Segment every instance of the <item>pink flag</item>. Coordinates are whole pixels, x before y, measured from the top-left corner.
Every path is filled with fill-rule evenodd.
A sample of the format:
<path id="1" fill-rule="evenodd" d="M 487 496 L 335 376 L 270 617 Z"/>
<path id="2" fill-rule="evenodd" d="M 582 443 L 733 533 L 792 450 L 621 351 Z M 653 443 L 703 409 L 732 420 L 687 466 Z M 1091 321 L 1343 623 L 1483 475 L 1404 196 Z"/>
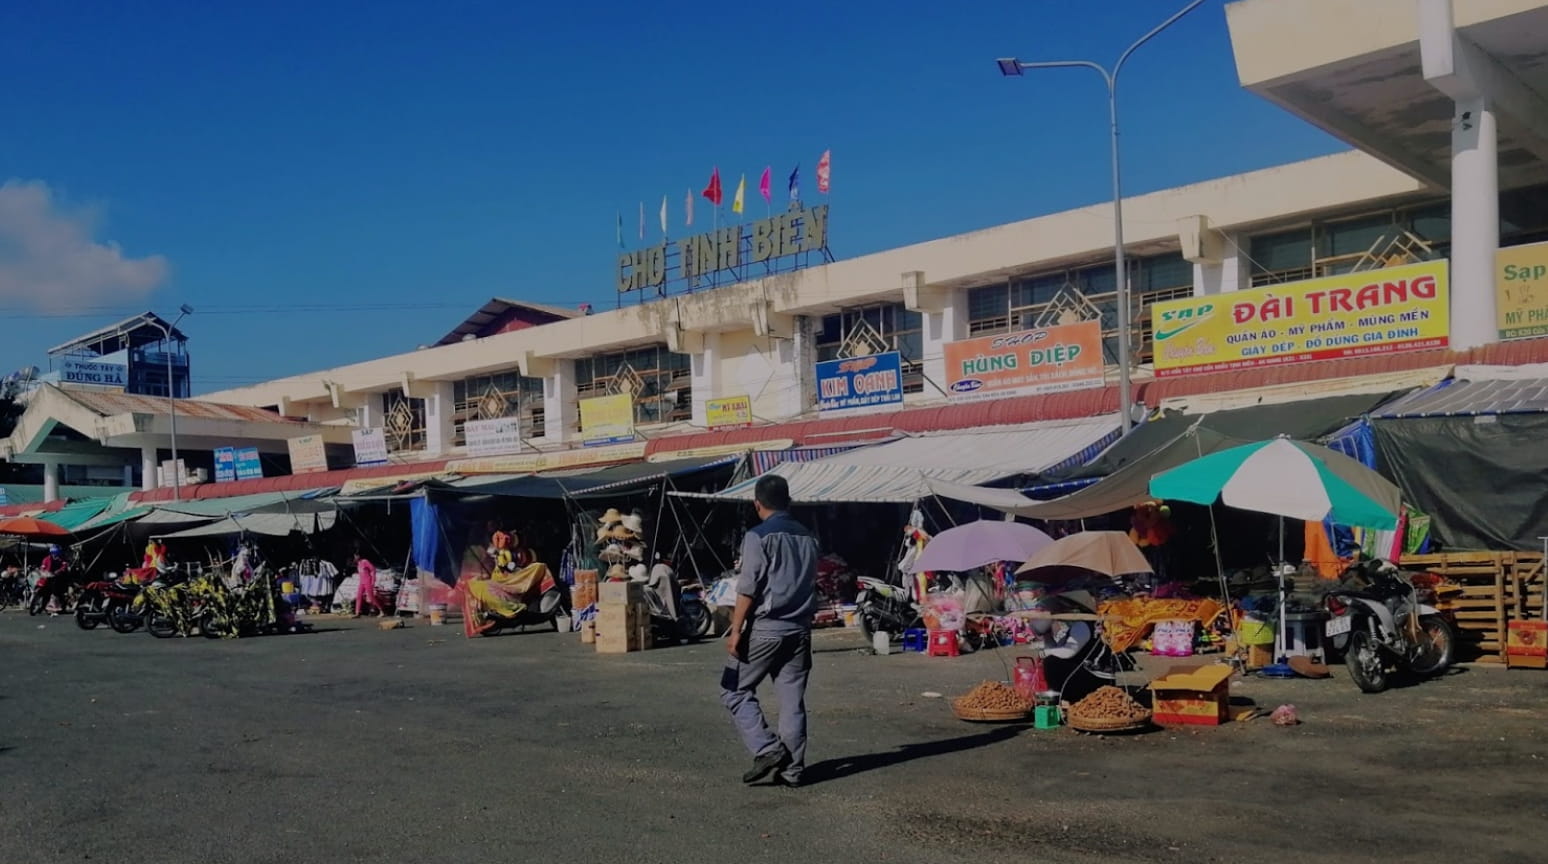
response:
<path id="1" fill-rule="evenodd" d="M 830 187 L 830 157 L 831 151 L 825 151 L 818 162 L 816 171 L 818 192 L 828 194 Z"/>
<path id="2" fill-rule="evenodd" d="M 645 235 L 645 213 L 643 205 L 643 202 L 640 202 L 639 209 L 639 238 L 644 241 Z"/>
<path id="3" fill-rule="evenodd" d="M 759 183 L 759 189 L 760 193 L 767 203 L 771 203 L 771 166 L 767 166 L 762 173 Z"/>
<path id="4" fill-rule="evenodd" d="M 693 223 L 694 201 L 695 197 L 691 189 L 687 190 L 685 202 L 686 225 L 691 227 Z"/>

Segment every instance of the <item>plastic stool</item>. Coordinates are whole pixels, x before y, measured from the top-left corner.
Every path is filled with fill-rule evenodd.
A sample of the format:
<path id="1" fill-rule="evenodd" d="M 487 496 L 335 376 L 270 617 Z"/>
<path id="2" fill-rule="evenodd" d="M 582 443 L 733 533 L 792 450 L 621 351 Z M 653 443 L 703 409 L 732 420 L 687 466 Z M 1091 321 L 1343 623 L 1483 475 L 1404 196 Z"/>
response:
<path id="1" fill-rule="evenodd" d="M 902 641 L 903 652 L 915 652 L 922 653 L 928 650 L 929 644 L 929 634 L 925 629 L 913 628 L 904 631 Z"/>
<path id="2" fill-rule="evenodd" d="M 928 655 L 934 657 L 955 657 L 960 655 L 958 636 L 957 631 L 947 630 L 931 630 L 929 634 L 929 646 Z"/>

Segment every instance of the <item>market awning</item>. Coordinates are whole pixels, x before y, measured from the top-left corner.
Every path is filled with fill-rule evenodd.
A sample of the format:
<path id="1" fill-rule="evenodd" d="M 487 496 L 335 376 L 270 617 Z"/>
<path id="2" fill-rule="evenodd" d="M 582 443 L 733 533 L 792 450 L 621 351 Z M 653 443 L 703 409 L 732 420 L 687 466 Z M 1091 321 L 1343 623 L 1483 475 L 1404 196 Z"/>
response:
<path id="1" fill-rule="evenodd" d="M 1038 473 L 1062 464 L 1088 459 L 1118 435 L 1119 419 L 1114 415 L 1077 421 L 1053 421 L 942 434 L 926 434 L 859 449 L 810 462 L 778 464 L 771 472 L 789 480 L 793 500 L 799 503 L 854 502 L 909 503 L 932 494 L 928 484 L 935 480 L 971 486 L 1017 475 Z M 751 501 L 756 480 L 749 480 L 713 494 L 691 496 L 725 500 Z"/>
<path id="2" fill-rule="evenodd" d="M 1148 486 L 1153 475 L 1221 449 L 1251 442 L 1229 437 L 1203 426 L 1188 431 L 1142 457 L 1129 462 L 1106 478 L 1066 496 L 1045 501 L 1037 501 L 1008 490 L 974 490 L 937 483 L 932 484 L 931 493 L 976 504 L 1023 517 L 1050 520 L 1061 520 L 1089 518 L 1121 510 L 1152 499 Z"/>
<path id="3" fill-rule="evenodd" d="M 697 473 L 735 464 L 744 458 L 743 454 L 734 454 L 655 462 L 634 462 L 602 468 L 559 471 L 530 475 L 475 476 L 449 482 L 431 482 L 425 487 L 432 492 L 552 499 L 586 496 L 605 493 L 611 494 L 656 483 L 665 478 L 688 478 Z"/>
<path id="4" fill-rule="evenodd" d="M 230 516 L 212 523 L 159 536 L 163 539 L 180 539 L 251 534 L 280 537 L 287 536 L 294 531 L 308 534 L 331 529 L 338 515 L 332 511 L 301 514 L 259 513 L 237 516 Z"/>
<path id="5" fill-rule="evenodd" d="M 48 515 L 47 520 L 72 531 L 96 517 L 108 508 L 112 502 L 111 498 L 104 497 L 73 502 Z"/>

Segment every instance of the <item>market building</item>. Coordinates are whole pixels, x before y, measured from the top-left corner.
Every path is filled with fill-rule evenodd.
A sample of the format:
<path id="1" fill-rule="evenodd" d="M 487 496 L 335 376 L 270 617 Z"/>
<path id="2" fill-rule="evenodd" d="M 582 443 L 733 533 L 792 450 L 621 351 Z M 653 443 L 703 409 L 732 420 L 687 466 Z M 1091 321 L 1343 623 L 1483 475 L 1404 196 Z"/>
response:
<path id="1" fill-rule="evenodd" d="M 1116 398 L 1117 296 L 1111 245 L 1111 204 L 1095 205 L 835 262 L 826 251 L 827 206 L 811 206 L 673 243 L 627 251 L 617 261 L 619 305 L 585 314 L 496 298 L 424 349 L 202 396 L 209 403 L 249 406 L 313 427 L 368 435 L 369 458 L 330 455 L 326 469 L 399 464 L 407 475 L 447 464 L 466 471 L 520 471 L 768 441 L 811 447 L 891 434 L 1143 413 Z M 1548 312 L 1500 273 L 1536 274 L 1547 259 L 1548 188 L 1548 79 L 1528 35 L 1548 24 L 1548 4 L 1519 0 L 1453 4 L 1426 0 L 1242 0 L 1225 7 L 1242 85 L 1353 145 L 1347 152 L 1127 198 L 1124 205 L 1136 401 L 1152 409 L 1169 399 L 1273 386 L 1310 394 L 1302 383 L 1420 372 L 1419 384 L 1455 363 L 1518 364 L 1548 360 Z M 1209 357 L 1194 353 L 1207 331 Z"/>

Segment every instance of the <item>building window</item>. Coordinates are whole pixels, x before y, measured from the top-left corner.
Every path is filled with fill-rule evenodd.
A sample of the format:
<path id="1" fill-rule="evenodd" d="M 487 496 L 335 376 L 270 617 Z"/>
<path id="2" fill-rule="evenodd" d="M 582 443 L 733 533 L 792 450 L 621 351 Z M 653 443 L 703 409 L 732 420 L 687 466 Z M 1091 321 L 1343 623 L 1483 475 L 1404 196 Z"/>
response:
<path id="1" fill-rule="evenodd" d="M 904 394 L 922 392 L 924 388 L 922 318 L 920 313 L 908 310 L 901 301 L 847 309 L 839 313 L 823 316 L 816 339 L 817 361 L 840 359 L 846 341 L 858 331 L 870 332 L 880 337 L 881 352 L 897 351 L 900 356 Z"/>
<path id="2" fill-rule="evenodd" d="M 383 394 L 384 435 L 389 452 L 396 453 L 423 451 L 427 449 L 426 408 L 424 399 L 407 397 L 395 390 Z"/>
<path id="3" fill-rule="evenodd" d="M 691 360 L 689 355 L 671 352 L 663 344 L 581 358 L 575 362 L 578 399 L 628 392 L 634 395 L 634 418 L 636 424 L 643 425 L 690 420 L 692 416 Z"/>
<path id="4" fill-rule="evenodd" d="M 520 376 L 519 372 L 511 372 L 469 377 L 454 383 L 453 416 L 453 443 L 458 446 L 466 445 L 465 425 L 468 420 L 485 419 L 520 418 L 522 437 L 538 437 L 543 434 L 544 422 L 543 379 Z"/>
<path id="5" fill-rule="evenodd" d="M 1057 323 L 1063 309 L 1083 318 L 1099 317 L 1103 331 L 1105 360 L 1116 363 L 1118 347 L 1116 277 L 1112 264 L 1099 264 L 1079 269 L 1016 279 L 1010 282 L 970 289 L 968 297 L 968 332 L 971 337 L 1003 334 Z M 1150 307 L 1158 301 L 1191 296 L 1193 288 L 1193 268 L 1178 252 L 1146 259 L 1131 259 L 1129 267 L 1135 314 L 1131 325 L 1134 334 L 1146 333 Z M 1149 344 L 1136 340 L 1138 363 L 1149 360 Z"/>

